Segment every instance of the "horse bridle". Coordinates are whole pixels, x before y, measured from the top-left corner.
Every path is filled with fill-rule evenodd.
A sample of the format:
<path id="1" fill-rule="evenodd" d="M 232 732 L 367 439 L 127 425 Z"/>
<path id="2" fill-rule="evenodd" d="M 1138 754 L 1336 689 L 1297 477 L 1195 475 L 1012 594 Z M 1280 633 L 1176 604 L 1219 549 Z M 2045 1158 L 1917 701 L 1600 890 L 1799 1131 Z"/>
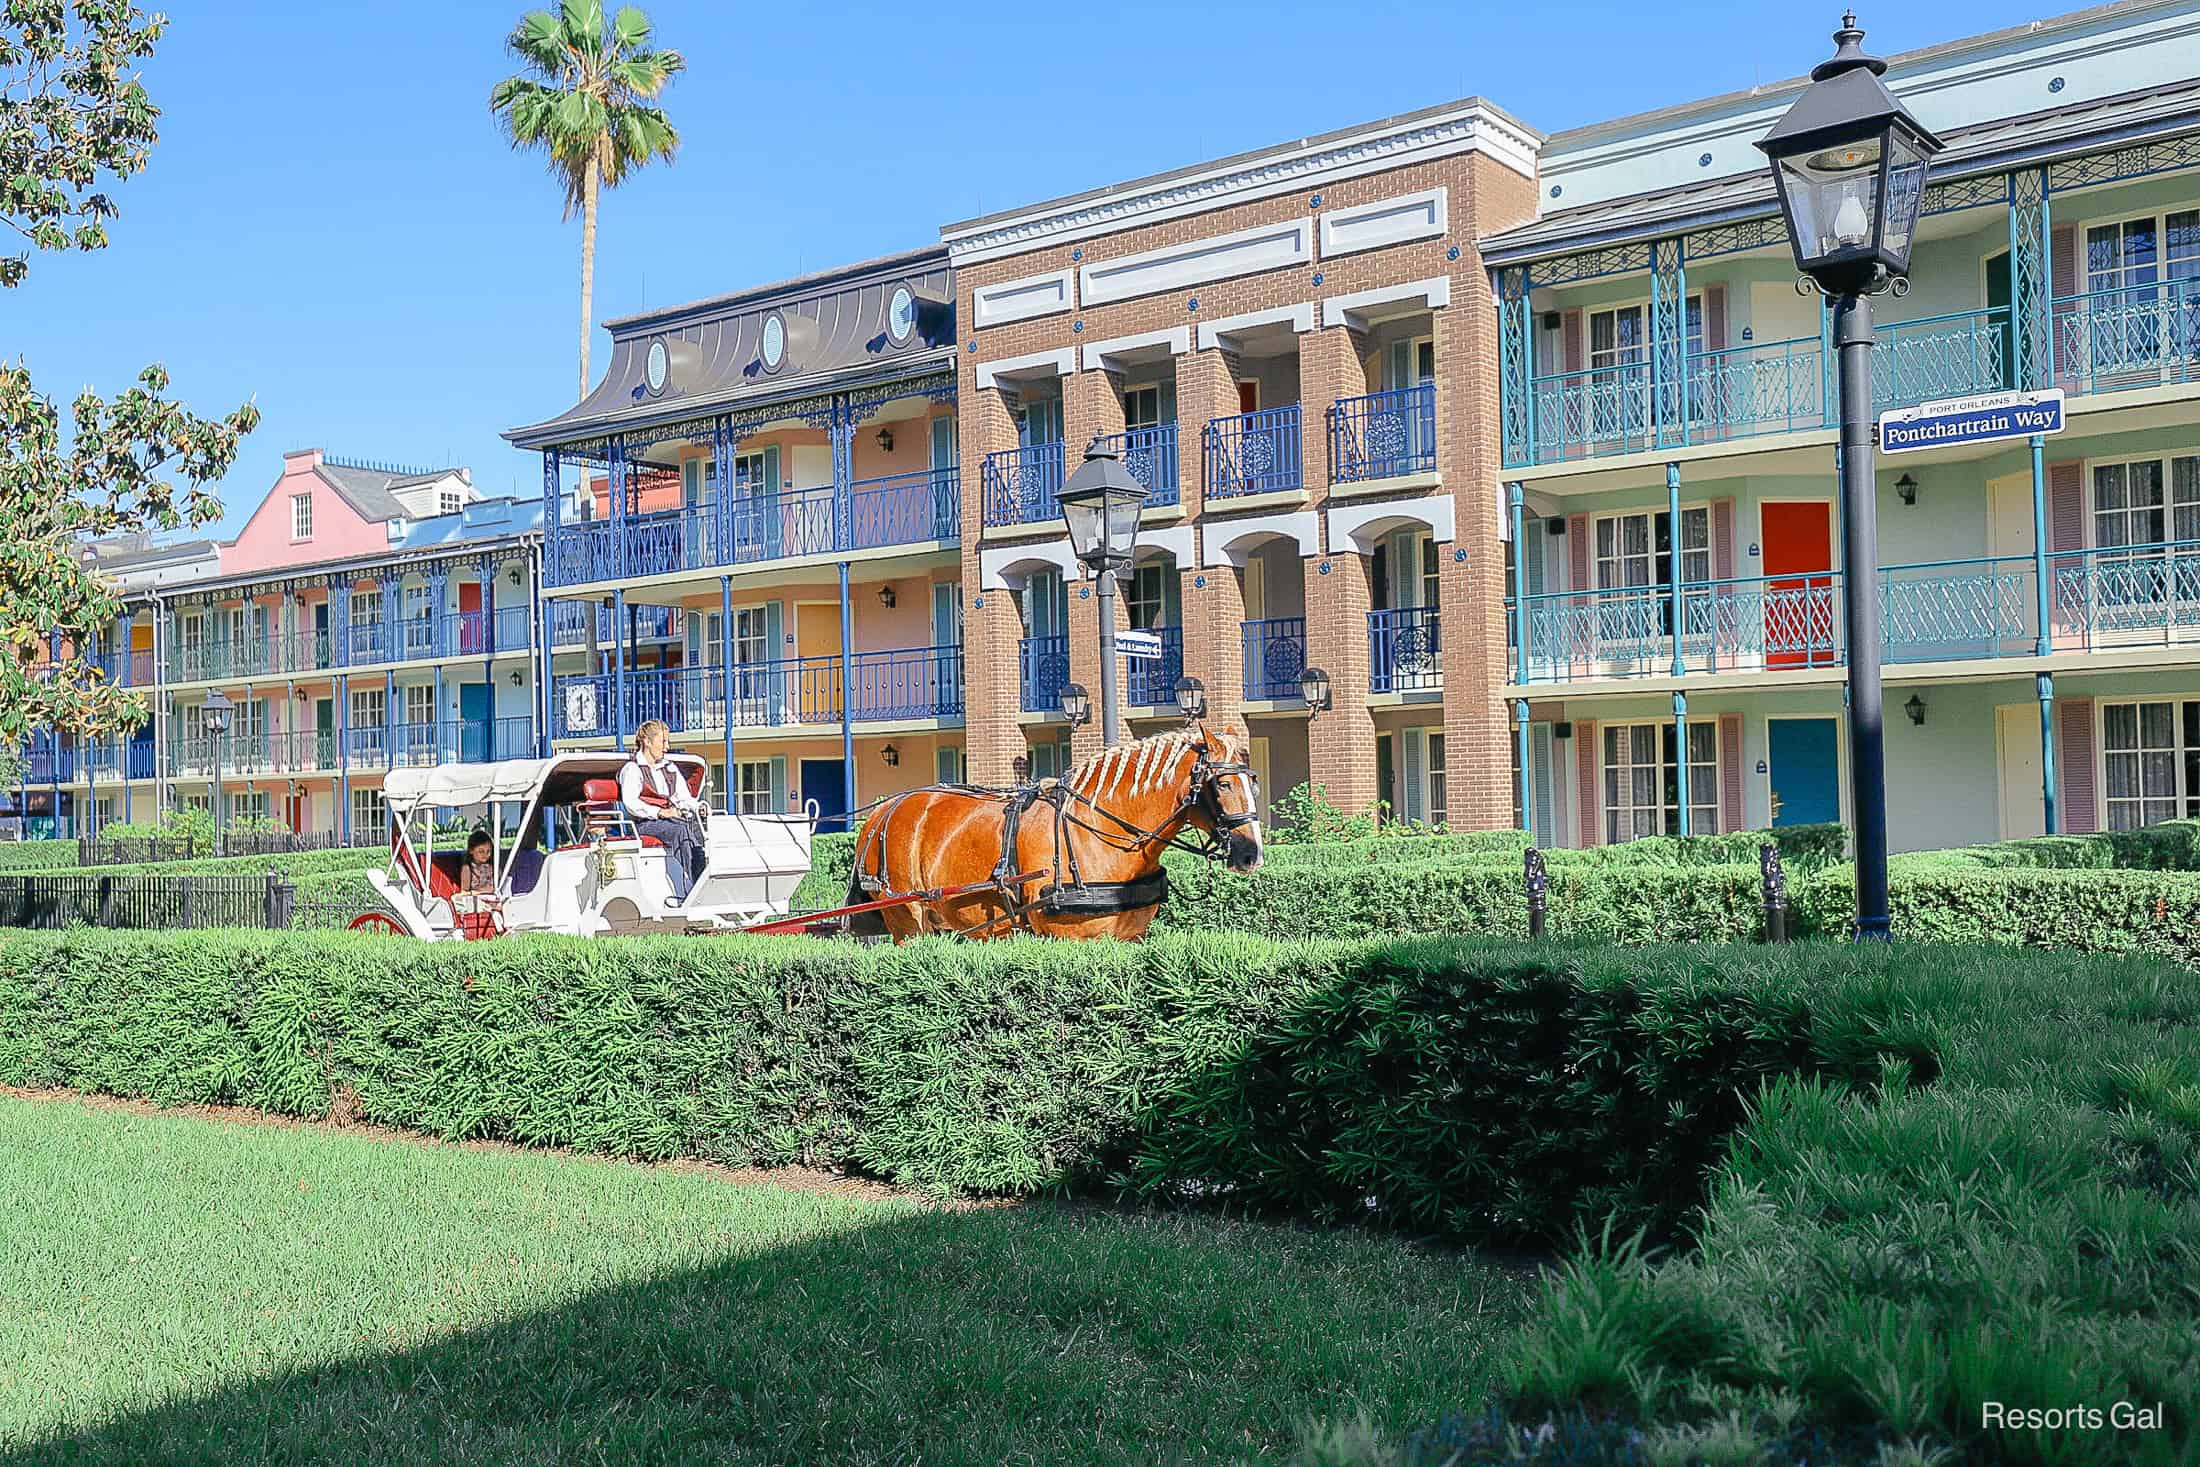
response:
<path id="1" fill-rule="evenodd" d="M 1245 812 L 1229 813 L 1221 807 L 1218 792 L 1222 781 L 1237 775 L 1258 778 L 1249 762 L 1211 760 L 1209 746 L 1203 739 L 1192 745 L 1195 755 L 1186 796 L 1159 826 L 1166 828 L 1194 809 L 1206 814 L 1214 828 L 1212 833 L 1201 831 L 1202 840 L 1188 840 L 1181 830 L 1164 843 L 1215 860 L 1225 853 L 1224 837 L 1258 821 L 1257 805 L 1250 804 Z M 1115 848 L 1127 850 L 1144 841 L 1162 841 L 1158 828 L 1148 829 L 1126 820 L 1098 804 L 1094 797 L 1061 785 L 1064 798 L 1059 814 L 1065 822 L 1088 831 Z M 1132 844 L 1122 844 L 1113 834 L 1070 814 L 1067 807 L 1072 799 L 1136 839 Z"/>

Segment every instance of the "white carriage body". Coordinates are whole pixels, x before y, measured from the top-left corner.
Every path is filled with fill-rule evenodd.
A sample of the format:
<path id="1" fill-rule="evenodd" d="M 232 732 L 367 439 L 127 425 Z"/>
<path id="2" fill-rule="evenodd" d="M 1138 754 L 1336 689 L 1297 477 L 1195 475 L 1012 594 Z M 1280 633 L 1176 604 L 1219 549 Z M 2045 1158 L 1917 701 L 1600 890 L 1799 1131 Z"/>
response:
<path id="1" fill-rule="evenodd" d="M 611 795 L 626 756 L 614 753 L 572 753 L 537 759 L 392 770 L 384 786 L 393 830 L 390 867 L 368 878 L 409 933 L 430 940 L 486 934 L 490 915 L 468 913 L 455 887 L 464 852 L 442 853 L 416 848 L 409 831 L 415 819 L 442 809 L 491 811 L 499 805 L 522 805 L 515 838 L 507 842 L 493 817 L 483 822 L 497 834 L 495 930 L 556 932 L 582 936 L 652 931 L 730 930 L 786 913 L 794 891 L 809 870 L 814 815 L 788 817 L 715 813 L 707 817 L 706 864 L 685 902 L 674 906 L 664 850 L 638 837 Z M 533 843 L 551 824 L 544 812 L 558 807 L 582 812 L 546 851 Z M 671 760 L 698 790 L 707 768 L 693 755 L 673 754 Z"/>

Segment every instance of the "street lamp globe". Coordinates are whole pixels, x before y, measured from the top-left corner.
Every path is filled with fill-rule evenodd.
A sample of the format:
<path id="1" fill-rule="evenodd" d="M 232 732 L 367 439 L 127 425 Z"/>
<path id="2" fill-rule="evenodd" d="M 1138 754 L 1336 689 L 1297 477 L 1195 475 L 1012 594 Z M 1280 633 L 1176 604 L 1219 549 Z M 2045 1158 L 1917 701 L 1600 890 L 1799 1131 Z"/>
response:
<path id="1" fill-rule="evenodd" d="M 228 732 L 232 705 L 231 700 L 217 688 L 208 694 L 202 708 L 202 725 L 207 733 L 218 737 Z"/>
<path id="2" fill-rule="evenodd" d="M 1799 270 L 1832 296 L 1868 290 L 1884 279 L 1907 274 L 1930 159 L 1944 144 L 1911 115 L 1880 80 L 1887 63 L 1860 50 L 1863 35 L 1850 12 L 1835 35 L 1837 54 L 1812 70 L 1812 83 L 1757 145 L 1769 159 Z"/>
<path id="3" fill-rule="evenodd" d="M 1316 667 L 1305 667 L 1300 674 L 1300 689 L 1302 698 L 1311 713 L 1329 709 L 1332 699 L 1332 689 L 1330 677 L 1323 669 Z"/>
<path id="4" fill-rule="evenodd" d="M 1096 438 L 1077 469 L 1055 496 L 1076 557 L 1091 571 L 1127 566 L 1131 561 L 1147 490 L 1124 467 L 1118 455 Z"/>
<path id="5" fill-rule="evenodd" d="M 1197 678 L 1186 676 L 1178 678 L 1174 687 L 1175 700 L 1180 711 L 1187 721 L 1196 721 L 1206 715 L 1206 700 L 1203 682 Z"/>
<path id="6" fill-rule="evenodd" d="M 1091 719 L 1091 699 L 1086 689 L 1079 683 L 1067 683 L 1061 691 L 1061 705 L 1066 718 L 1073 727 L 1082 726 Z"/>

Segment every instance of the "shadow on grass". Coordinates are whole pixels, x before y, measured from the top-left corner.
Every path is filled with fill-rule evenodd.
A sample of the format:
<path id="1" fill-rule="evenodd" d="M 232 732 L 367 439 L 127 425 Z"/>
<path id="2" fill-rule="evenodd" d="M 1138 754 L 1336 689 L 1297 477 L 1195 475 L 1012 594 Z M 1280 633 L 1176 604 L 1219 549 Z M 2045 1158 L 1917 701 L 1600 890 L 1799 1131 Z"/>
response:
<path id="1" fill-rule="evenodd" d="M 88 1427 L 1 1452 L 0 1463 L 307 1462 L 1125 1463 L 1230 1460 L 1288 1452 L 1307 1418 L 1363 1410 L 1376 1420 L 1405 1425 L 1483 1398 L 1493 1349 L 1521 1318 L 1525 1282 L 1469 1259 L 1417 1255 L 1381 1239 L 1039 1206 L 857 1219 L 842 1232 L 574 1296 L 533 1312 L 439 1335 L 434 1321 L 393 1320 L 398 1347 L 267 1374 L 288 1340 L 278 1321 L 217 1344 L 167 1320 L 145 1332 L 149 1349 L 182 1358 L 187 1379 L 230 1378 L 213 1393 L 128 1409 Z M 365 1332 L 381 1334 L 368 1291 L 351 1291 Z M 333 1279 L 325 1297 L 345 1300 L 344 1279 Z"/>

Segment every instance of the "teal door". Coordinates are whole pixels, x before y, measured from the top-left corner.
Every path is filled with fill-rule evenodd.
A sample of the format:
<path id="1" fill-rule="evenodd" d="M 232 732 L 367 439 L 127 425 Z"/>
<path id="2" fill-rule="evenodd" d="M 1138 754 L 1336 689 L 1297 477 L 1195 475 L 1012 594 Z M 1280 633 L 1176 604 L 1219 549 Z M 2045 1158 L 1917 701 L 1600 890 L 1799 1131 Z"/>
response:
<path id="1" fill-rule="evenodd" d="M 1839 720 L 1831 718 L 1813 719 L 1774 718 L 1767 721 L 1767 741 L 1772 800 L 1772 825 L 1779 826 L 1836 822 L 1840 817 L 1839 774 Z"/>
<path id="2" fill-rule="evenodd" d="M 486 683 L 470 683 L 459 686 L 459 703 L 460 725 L 458 731 L 459 759 L 463 762 L 480 762 L 498 757 L 493 745 L 490 705 L 490 686 Z"/>

